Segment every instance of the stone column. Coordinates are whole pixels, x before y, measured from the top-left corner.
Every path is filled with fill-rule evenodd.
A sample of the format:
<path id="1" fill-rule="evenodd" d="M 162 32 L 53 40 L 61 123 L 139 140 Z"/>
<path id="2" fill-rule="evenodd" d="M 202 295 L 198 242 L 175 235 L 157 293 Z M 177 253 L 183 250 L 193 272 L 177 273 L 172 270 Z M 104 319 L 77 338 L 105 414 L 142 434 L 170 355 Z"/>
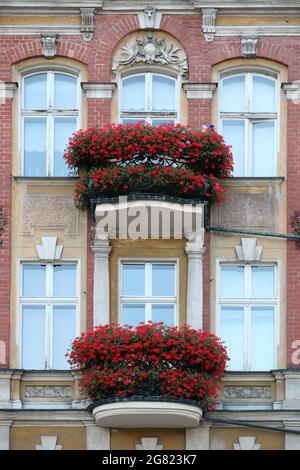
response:
<path id="1" fill-rule="evenodd" d="M 201 329 L 203 326 L 203 256 L 205 252 L 205 248 L 203 245 L 203 236 L 197 236 L 194 241 L 188 241 L 185 248 L 188 258 L 188 271 L 187 294 L 187 307 L 186 314 L 187 322 L 192 328 Z"/>
<path id="2" fill-rule="evenodd" d="M 89 422 L 85 422 L 86 430 L 86 450 L 110 450 L 110 429 L 97 426 L 95 423 Z"/>
<path id="3" fill-rule="evenodd" d="M 108 324 L 110 320 L 109 309 L 110 305 L 109 298 L 109 256 L 111 249 L 108 239 L 98 239 L 95 240 L 95 245 L 91 247 L 94 254 L 94 284 L 93 307 L 93 326 Z"/>
<path id="4" fill-rule="evenodd" d="M 7 421 L 9 420 L 5 421 L 0 421 L 0 450 L 9 450 L 10 436 L 10 427 L 12 423 L 12 421 Z"/>
<path id="5" fill-rule="evenodd" d="M 186 450 L 209 450 L 210 448 L 209 433 L 210 435 L 210 426 L 206 424 L 201 424 L 200 426 L 196 428 L 186 429 Z"/>

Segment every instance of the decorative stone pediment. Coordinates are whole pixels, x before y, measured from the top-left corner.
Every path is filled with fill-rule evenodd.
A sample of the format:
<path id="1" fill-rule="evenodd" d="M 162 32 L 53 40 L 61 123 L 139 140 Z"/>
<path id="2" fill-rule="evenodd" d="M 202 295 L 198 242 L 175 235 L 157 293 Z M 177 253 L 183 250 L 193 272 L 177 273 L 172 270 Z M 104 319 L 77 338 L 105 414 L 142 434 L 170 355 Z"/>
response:
<path id="1" fill-rule="evenodd" d="M 235 246 L 236 253 L 239 260 L 246 261 L 256 261 L 260 260 L 262 252 L 263 247 L 261 246 L 257 246 L 257 242 L 256 238 L 241 238 L 241 245 L 239 246 Z"/>
<path id="2" fill-rule="evenodd" d="M 238 443 L 235 443 L 233 444 L 234 450 L 260 450 L 261 446 L 262 445 L 258 443 L 254 443 L 256 442 L 256 437 L 249 436 L 245 436 L 241 437 L 242 436 L 238 437 Z"/>
<path id="3" fill-rule="evenodd" d="M 57 445 L 57 436 L 40 436 L 41 444 L 39 444 L 35 445 L 35 450 L 47 450 L 45 451 L 52 450 L 62 450 L 62 445 Z"/>
<path id="4" fill-rule="evenodd" d="M 187 57 L 184 51 L 176 41 L 161 35 L 156 34 L 152 31 L 148 31 L 145 33 L 132 36 L 126 43 L 120 46 L 115 55 L 113 60 L 112 71 L 114 75 L 115 75 L 119 67 L 122 66 L 138 64 L 159 65 L 170 65 L 177 66 L 185 79 L 188 75 L 188 66 Z"/>
<path id="5" fill-rule="evenodd" d="M 156 437 L 142 437 L 141 440 L 141 444 L 138 444 L 134 447 L 136 447 L 136 450 L 161 450 L 163 449 L 163 445 L 158 445 L 158 438 Z"/>

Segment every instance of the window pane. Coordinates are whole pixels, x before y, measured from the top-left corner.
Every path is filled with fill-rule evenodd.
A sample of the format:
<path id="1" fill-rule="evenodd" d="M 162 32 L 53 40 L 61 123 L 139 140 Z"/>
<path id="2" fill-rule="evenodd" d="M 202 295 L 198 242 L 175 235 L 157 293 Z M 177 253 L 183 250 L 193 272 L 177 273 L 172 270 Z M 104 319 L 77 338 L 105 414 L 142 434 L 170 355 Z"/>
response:
<path id="1" fill-rule="evenodd" d="M 46 72 L 41 74 L 37 74 L 24 79 L 24 108 L 35 110 L 36 109 L 47 109 L 47 76 Z"/>
<path id="2" fill-rule="evenodd" d="M 244 348 L 244 332 L 243 307 L 222 307 L 221 312 L 221 338 L 225 343 L 230 358 L 229 367 L 232 370 L 243 370 L 244 366 L 243 364 Z"/>
<path id="3" fill-rule="evenodd" d="M 244 266 L 224 265 L 221 268 L 221 298 L 244 298 Z"/>
<path id="4" fill-rule="evenodd" d="M 274 368 L 274 307 L 253 307 L 251 310 L 251 358 L 250 362 L 251 366 L 251 370 L 269 370 Z"/>
<path id="5" fill-rule="evenodd" d="M 275 163 L 274 126 L 274 121 L 263 121 L 254 123 L 252 128 L 253 136 L 253 176 L 275 176 Z"/>
<path id="6" fill-rule="evenodd" d="M 141 111 L 145 110 L 145 75 L 138 75 L 129 78 L 123 79 L 122 84 L 122 98 L 121 109 L 124 111 Z"/>
<path id="7" fill-rule="evenodd" d="M 70 346 L 76 335 L 76 306 L 53 306 L 53 360 L 52 367 L 55 369 L 65 369 L 70 368 L 66 360 L 65 356 Z"/>
<path id="8" fill-rule="evenodd" d="M 223 135 L 225 140 L 228 145 L 232 145 L 233 158 L 234 164 L 234 176 L 245 176 L 245 122 L 241 120 L 223 120 L 222 125 L 222 129 Z"/>
<path id="9" fill-rule="evenodd" d="M 129 119 L 125 118 L 121 120 L 124 125 L 128 124 L 133 125 L 137 124 L 141 122 L 145 123 L 146 122 L 145 119 L 138 119 L 140 118 L 134 119 Z"/>
<path id="10" fill-rule="evenodd" d="M 45 297 L 46 272 L 46 266 L 36 265 L 23 265 L 22 294 L 25 297 Z"/>
<path id="11" fill-rule="evenodd" d="M 175 265 L 158 265 L 152 265 L 152 296 L 175 296 Z"/>
<path id="12" fill-rule="evenodd" d="M 175 119 L 152 119 L 152 125 L 154 126 L 158 126 L 164 124 L 175 124 Z"/>
<path id="13" fill-rule="evenodd" d="M 133 296 L 145 296 L 145 265 L 141 264 L 123 264 L 122 269 L 122 295 Z"/>
<path id="14" fill-rule="evenodd" d="M 46 118 L 24 118 L 24 176 L 46 176 L 46 152 L 47 130 L 47 122 Z"/>
<path id="15" fill-rule="evenodd" d="M 252 287 L 251 298 L 271 298 L 275 297 L 275 270 L 274 266 L 253 266 L 251 269 L 252 283 Z"/>
<path id="16" fill-rule="evenodd" d="M 77 109 L 77 78 L 62 74 L 55 74 L 54 83 L 54 107 L 58 109 Z"/>
<path id="17" fill-rule="evenodd" d="M 58 265 L 53 267 L 53 297 L 76 297 L 76 265 Z"/>
<path id="18" fill-rule="evenodd" d="M 276 108 L 275 81 L 269 78 L 261 76 L 253 76 L 253 89 L 252 112 L 275 112 Z"/>
<path id="19" fill-rule="evenodd" d="M 168 325 L 174 325 L 175 323 L 174 312 L 175 306 L 173 305 L 152 305 L 152 321 L 155 322 L 163 322 Z"/>
<path id="20" fill-rule="evenodd" d="M 236 76 L 223 79 L 222 86 L 221 112 L 240 112 L 245 111 L 245 76 Z"/>
<path id="21" fill-rule="evenodd" d="M 152 94 L 152 111 L 175 111 L 176 108 L 175 103 L 175 80 L 166 77 L 155 75 L 153 75 Z"/>
<path id="22" fill-rule="evenodd" d="M 141 304 L 142 305 L 131 305 L 127 304 L 129 305 L 123 305 L 122 312 L 122 325 L 130 325 L 135 327 L 136 326 L 140 323 L 145 321 L 145 305 Z"/>
<path id="23" fill-rule="evenodd" d="M 45 369 L 45 307 L 43 306 L 27 305 L 23 307 L 22 314 L 22 367 L 26 369 Z"/>
<path id="24" fill-rule="evenodd" d="M 69 170 L 63 157 L 64 153 L 68 140 L 76 129 L 76 118 L 55 118 L 54 123 L 54 176 L 68 176 Z"/>

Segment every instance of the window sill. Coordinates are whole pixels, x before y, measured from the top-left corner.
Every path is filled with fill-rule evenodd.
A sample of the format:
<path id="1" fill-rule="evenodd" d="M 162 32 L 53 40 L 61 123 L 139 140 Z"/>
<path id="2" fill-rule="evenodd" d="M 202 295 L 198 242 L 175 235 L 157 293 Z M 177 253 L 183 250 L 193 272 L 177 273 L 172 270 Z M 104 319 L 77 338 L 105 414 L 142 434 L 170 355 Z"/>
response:
<path id="1" fill-rule="evenodd" d="M 285 177 L 279 176 L 275 176 L 277 177 L 231 177 L 222 179 L 222 182 L 223 186 L 259 186 L 278 186 L 282 184 L 285 180 Z"/>
<path id="2" fill-rule="evenodd" d="M 65 177 L 59 177 L 55 176 L 51 177 L 42 177 L 20 176 L 13 176 L 13 179 L 19 184 L 29 184 L 34 186 L 35 185 L 42 186 L 40 185 L 51 186 L 71 186 L 73 187 L 75 183 L 79 180 L 79 176 Z"/>

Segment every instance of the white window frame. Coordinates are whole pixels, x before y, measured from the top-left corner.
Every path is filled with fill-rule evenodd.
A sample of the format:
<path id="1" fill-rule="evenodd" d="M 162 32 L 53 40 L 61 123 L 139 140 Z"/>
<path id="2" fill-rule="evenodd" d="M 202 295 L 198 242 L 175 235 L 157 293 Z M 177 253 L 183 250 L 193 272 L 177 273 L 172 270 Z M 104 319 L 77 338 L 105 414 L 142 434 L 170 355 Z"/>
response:
<path id="1" fill-rule="evenodd" d="M 219 79 L 220 85 L 220 91 L 218 99 L 218 126 L 222 135 L 223 133 L 223 120 L 238 120 L 245 123 L 245 136 L 244 159 L 244 164 L 245 174 L 239 176 L 246 177 L 253 177 L 252 133 L 253 124 L 260 122 L 274 122 L 274 166 L 272 175 L 264 175 L 272 177 L 277 175 L 279 144 L 279 134 L 280 110 L 279 108 L 280 98 L 279 75 L 275 72 L 253 68 L 249 70 L 231 71 L 222 72 Z M 260 112 L 251 112 L 253 95 L 252 92 L 252 86 L 253 82 L 252 77 L 255 76 L 265 77 L 272 80 L 275 84 L 275 106 L 276 112 L 272 113 L 268 112 L 264 113 Z M 239 76 L 245 76 L 245 112 L 223 112 L 221 108 L 222 104 L 223 84 L 225 79 L 232 78 Z"/>
<path id="2" fill-rule="evenodd" d="M 72 71 L 67 71 L 63 69 L 45 69 L 41 68 L 31 72 L 27 72 L 22 75 L 21 86 L 21 108 L 20 112 L 21 116 L 21 174 L 25 177 L 25 141 L 24 122 L 26 117 L 39 118 L 46 118 L 46 130 L 47 134 L 46 151 L 46 177 L 54 177 L 56 178 L 67 177 L 65 176 L 54 175 L 54 123 L 55 117 L 65 118 L 72 117 L 76 117 L 76 129 L 79 129 L 81 124 L 80 113 L 80 92 L 80 85 L 79 74 Z M 59 74 L 69 76 L 76 79 L 77 86 L 76 84 L 77 91 L 76 95 L 77 101 L 77 105 L 76 109 L 53 108 L 54 96 L 54 74 Z M 41 110 L 25 109 L 24 105 L 25 95 L 25 79 L 40 74 L 47 74 L 47 108 Z"/>
<path id="3" fill-rule="evenodd" d="M 179 321 L 179 258 L 163 259 L 159 259 L 121 258 L 119 261 L 119 280 L 118 284 L 119 288 L 119 309 L 118 320 L 121 325 L 122 323 L 122 306 L 128 304 L 137 304 L 135 305 L 145 304 L 145 323 L 151 322 L 151 305 L 157 305 L 170 304 L 174 305 L 174 326 L 178 325 Z M 123 289 L 122 282 L 122 266 L 125 264 L 138 264 L 145 265 L 145 296 L 140 297 L 134 296 L 122 296 Z M 169 297 L 157 297 L 151 296 L 152 284 L 152 270 L 151 265 L 155 264 L 167 265 L 174 264 L 174 280 L 175 284 L 174 288 L 175 296 Z"/>
<path id="4" fill-rule="evenodd" d="M 122 123 L 124 119 L 128 119 L 143 120 L 151 125 L 154 119 L 166 120 L 174 120 L 175 124 L 179 122 L 179 94 L 178 77 L 154 71 L 147 71 L 121 75 L 119 86 L 120 91 L 119 96 L 119 122 Z M 145 76 L 145 110 L 139 112 L 131 111 L 133 112 L 122 111 L 121 106 L 122 102 L 123 81 L 134 76 Z M 167 112 L 156 111 L 152 111 L 152 83 L 154 75 L 164 77 L 173 80 L 175 83 L 175 108 L 174 112 L 166 111 Z"/>
<path id="5" fill-rule="evenodd" d="M 242 371 L 252 371 L 250 361 L 251 353 L 250 349 L 251 345 L 251 307 L 258 306 L 270 306 L 274 307 L 274 338 L 273 363 L 275 369 L 277 362 L 277 348 L 279 343 L 280 333 L 279 309 L 280 301 L 279 278 L 279 261 L 258 262 L 244 263 L 226 260 L 217 260 L 217 272 L 216 281 L 217 303 L 216 328 L 216 334 L 221 337 L 221 309 L 223 306 L 234 307 L 242 307 L 244 311 L 243 363 L 243 367 Z M 230 266 L 240 266 L 244 268 L 244 276 L 245 298 L 221 298 L 221 267 L 225 265 Z M 251 268 L 256 266 L 259 267 L 274 267 L 274 284 L 275 294 L 274 298 L 251 298 Z M 229 368 L 227 370 L 234 370 Z"/>
<path id="6" fill-rule="evenodd" d="M 17 335 L 19 347 L 19 363 L 22 368 L 23 364 L 23 359 L 22 355 L 23 349 L 23 340 L 22 336 L 23 326 L 23 306 L 28 305 L 45 306 L 45 365 L 44 370 L 49 370 L 53 369 L 53 306 L 66 306 L 70 305 L 75 306 L 75 325 L 76 337 L 80 334 L 79 329 L 80 321 L 79 317 L 80 307 L 80 300 L 79 296 L 80 288 L 80 279 L 79 275 L 80 271 L 80 264 L 79 260 L 70 260 L 52 263 L 46 262 L 45 263 L 29 260 L 19 260 L 18 264 L 19 280 L 19 286 L 18 307 L 19 317 Z M 58 265 L 76 265 L 76 290 L 77 296 L 72 298 L 62 297 L 54 297 L 51 295 L 53 290 L 53 267 Z M 23 283 L 23 266 L 25 265 L 46 266 L 46 286 L 45 297 L 22 297 Z"/>

